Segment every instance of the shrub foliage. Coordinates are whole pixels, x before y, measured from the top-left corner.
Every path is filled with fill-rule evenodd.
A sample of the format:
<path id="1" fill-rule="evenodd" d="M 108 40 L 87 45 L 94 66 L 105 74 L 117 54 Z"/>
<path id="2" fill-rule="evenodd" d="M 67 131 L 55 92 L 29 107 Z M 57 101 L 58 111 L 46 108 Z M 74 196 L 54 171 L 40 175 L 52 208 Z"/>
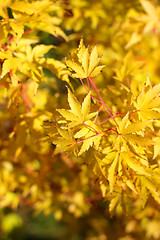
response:
<path id="1" fill-rule="evenodd" d="M 159 239 L 160 235 L 159 225 L 160 221 L 159 213 L 160 201 L 160 131 L 160 70 L 159 65 L 160 21 L 160 5 L 158 0 L 108 1 L 67 0 L 63 1 L 45 0 L 34 1 L 24 0 L 0 0 L 0 64 L 1 68 L 0 75 L 1 80 L 0 85 L 0 130 L 1 134 L 0 143 L 0 209 L 9 208 L 15 210 L 22 208 L 31 208 L 36 213 L 54 214 L 55 219 L 69 223 L 75 219 L 75 225 L 82 224 L 80 219 L 84 218 L 85 239 L 148 239 L 152 238 Z M 10 231 L 5 225 L 6 220 L 1 221 L 3 231 Z M 110 217 L 115 220 L 112 224 L 117 228 L 117 233 L 112 229 Z M 74 234 L 70 227 L 68 233 L 70 237 Z M 87 230 L 86 221 L 93 231 Z M 76 226 L 74 232 L 81 230 Z M 118 227 L 116 219 L 121 221 Z"/>

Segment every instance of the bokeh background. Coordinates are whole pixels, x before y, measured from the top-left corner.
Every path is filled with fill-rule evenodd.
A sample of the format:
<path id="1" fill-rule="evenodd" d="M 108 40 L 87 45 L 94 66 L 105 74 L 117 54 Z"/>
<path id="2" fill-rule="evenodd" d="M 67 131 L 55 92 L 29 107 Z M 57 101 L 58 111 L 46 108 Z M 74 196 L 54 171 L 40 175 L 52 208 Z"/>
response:
<path id="1" fill-rule="evenodd" d="M 71 158 L 64 153 L 53 155 L 55 147 L 50 141 L 46 141 L 48 134 L 54 133 L 54 128 L 48 128 L 48 124 L 56 119 L 56 108 L 63 108 L 67 106 L 67 90 L 66 85 L 74 89 L 76 96 L 82 100 L 85 92 L 79 81 L 71 77 L 65 63 L 65 58 L 76 49 L 82 37 L 86 45 L 97 46 L 99 55 L 103 55 L 101 63 L 106 65 L 101 74 L 96 77 L 96 83 L 99 89 L 104 89 L 111 85 L 119 88 L 121 83 L 126 84 L 130 78 L 130 87 L 135 94 L 143 87 L 148 75 L 153 86 L 160 81 L 160 1 L 156 0 L 98 0 L 41 0 L 37 1 L 31 0 L 0 0 L 0 34 L 1 44 L 0 61 L 1 65 L 0 100 L 0 240 L 118 240 L 160 239 L 160 222 L 159 207 L 151 197 L 148 200 L 146 207 L 142 209 L 138 200 L 127 199 L 128 209 L 126 214 L 119 206 L 112 217 L 109 212 L 109 201 L 104 201 L 96 178 L 83 162 L 83 159 Z M 7 59 L 6 68 L 2 67 Z M 92 159 L 92 151 L 88 157 Z M 42 46 L 41 50 L 35 46 Z"/>

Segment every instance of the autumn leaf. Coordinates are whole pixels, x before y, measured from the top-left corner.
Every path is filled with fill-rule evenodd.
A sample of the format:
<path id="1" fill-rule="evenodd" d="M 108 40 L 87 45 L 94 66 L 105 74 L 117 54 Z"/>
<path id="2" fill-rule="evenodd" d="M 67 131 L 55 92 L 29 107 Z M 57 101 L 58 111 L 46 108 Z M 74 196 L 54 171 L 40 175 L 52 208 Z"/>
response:
<path id="1" fill-rule="evenodd" d="M 129 118 L 129 113 L 127 113 L 124 118 L 120 121 L 118 127 L 118 131 L 119 135 L 118 135 L 116 140 L 115 145 L 119 152 L 121 152 L 122 145 L 124 148 L 128 142 L 134 145 L 142 146 L 153 145 L 154 145 L 154 142 L 150 139 L 141 135 L 136 133 L 144 129 L 148 126 L 151 121 L 142 121 L 134 123 L 130 123 Z"/>
<path id="2" fill-rule="evenodd" d="M 96 46 L 91 50 L 88 49 L 90 48 L 86 48 L 83 43 L 83 39 L 81 39 L 78 49 L 71 57 L 72 57 L 71 60 L 66 59 L 66 63 L 68 67 L 74 71 L 75 73 L 72 74 L 73 77 L 80 78 L 84 79 L 82 78 L 94 77 L 100 73 L 104 66 L 105 65 L 99 66 L 98 65 L 99 63 L 101 58 L 98 57 L 97 47 Z"/>
<path id="3" fill-rule="evenodd" d="M 117 153 L 115 156 L 115 157 L 109 169 L 108 174 L 108 179 L 110 187 L 110 191 L 112 194 L 114 187 L 114 186 L 116 179 L 116 171 L 118 163 L 119 158 L 119 154 Z"/>
<path id="4" fill-rule="evenodd" d="M 136 157 L 135 159 L 134 156 L 130 154 L 129 156 L 127 153 L 128 152 L 124 152 L 122 153 L 121 154 L 122 158 L 126 161 L 127 165 L 132 169 L 138 174 L 149 176 L 151 176 L 151 174 L 146 170 L 149 168 L 144 167 L 138 162 L 137 161 Z"/>
<path id="5" fill-rule="evenodd" d="M 81 106 L 77 99 L 72 92 L 68 89 L 68 99 L 69 105 L 71 109 L 72 110 L 58 109 L 56 110 L 67 120 L 71 121 L 73 122 L 69 123 L 69 127 L 73 127 L 83 123 L 84 122 L 93 118 L 97 113 L 89 113 L 90 109 L 91 100 L 90 99 L 90 93 L 86 96 L 82 104 L 82 108 Z"/>
<path id="6" fill-rule="evenodd" d="M 75 141 L 72 133 L 71 130 L 66 131 L 66 130 L 59 128 L 57 128 L 58 131 L 60 135 L 60 137 L 53 137 L 52 139 L 52 143 L 56 145 L 56 150 L 55 148 L 54 154 L 59 154 L 57 153 L 68 151 L 73 151 L 76 156 L 77 154 L 77 148 L 76 143 Z"/>
<path id="7" fill-rule="evenodd" d="M 142 90 L 138 96 L 136 101 L 134 101 L 134 104 L 135 106 L 138 110 L 138 115 L 140 119 L 140 120 L 144 121 L 153 119 L 160 119 L 160 115 L 159 111 L 160 107 L 160 96 L 159 98 L 160 90 L 160 84 L 156 84 L 152 89 L 151 85 L 145 85 Z M 152 127 L 151 123 L 150 122 L 149 126 Z"/>

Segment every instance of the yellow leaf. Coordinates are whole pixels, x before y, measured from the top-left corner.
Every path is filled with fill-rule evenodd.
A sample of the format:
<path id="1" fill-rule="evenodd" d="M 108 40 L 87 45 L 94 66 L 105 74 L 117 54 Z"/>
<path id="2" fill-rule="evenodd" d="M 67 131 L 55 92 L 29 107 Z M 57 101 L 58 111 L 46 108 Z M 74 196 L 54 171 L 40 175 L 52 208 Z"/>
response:
<path id="1" fill-rule="evenodd" d="M 146 203 L 149 196 L 149 193 L 147 188 L 146 187 L 145 183 L 146 183 L 145 179 L 146 179 L 143 175 L 140 179 L 141 183 L 141 191 L 139 191 L 140 197 L 141 195 L 142 203 L 142 207 L 144 208 Z"/>
<path id="2" fill-rule="evenodd" d="M 152 176 L 144 169 L 146 168 L 144 168 L 139 164 L 141 163 L 137 163 L 137 161 L 132 157 L 130 157 L 128 153 L 123 152 L 122 154 L 121 152 L 122 157 L 126 162 L 129 167 L 139 174 L 148 176 Z"/>
<path id="3" fill-rule="evenodd" d="M 132 34 L 130 39 L 126 46 L 125 47 L 127 50 L 129 48 L 140 41 L 142 37 L 141 35 L 136 32 L 132 32 L 134 33 Z"/>
<path id="4" fill-rule="evenodd" d="M 0 55 L 0 59 L 2 59 L 11 58 L 12 56 L 12 55 L 11 51 L 8 51 L 8 50 L 4 52 L 1 48 Z"/>
<path id="5" fill-rule="evenodd" d="M 97 47 L 95 46 L 90 55 L 89 66 L 88 72 L 89 76 L 90 74 L 95 67 L 96 66 L 97 66 L 100 60 L 100 58 L 98 58 L 98 56 Z"/>
<path id="6" fill-rule="evenodd" d="M 78 75 L 79 76 L 81 77 L 79 78 L 84 77 L 82 78 L 86 77 L 86 75 L 84 71 L 81 66 L 76 63 L 76 62 L 69 60 L 66 59 L 65 61 L 68 67 L 74 70 Z"/>
<path id="7" fill-rule="evenodd" d="M 147 178 L 145 176 L 144 183 L 146 187 L 150 192 L 154 199 L 160 204 L 160 196 L 158 192 L 157 193 L 157 188 L 152 181 L 151 181 Z"/>
<path id="8" fill-rule="evenodd" d="M 154 4 L 150 4 L 152 3 L 146 0 L 140 0 L 140 2 L 142 5 L 147 14 L 151 16 L 152 17 L 156 16 L 157 15 L 156 8 L 152 5 Z"/>
<path id="9" fill-rule="evenodd" d="M 83 39 L 81 39 L 78 49 L 73 55 L 72 53 L 72 60 L 67 60 L 66 58 L 66 63 L 68 67 L 75 71 L 75 72 L 72 76 L 77 78 L 81 78 L 94 77 L 99 74 L 102 69 L 104 66 L 105 65 L 96 67 L 99 64 L 100 60 L 100 58 L 98 58 L 97 48 L 95 47 L 91 52 L 91 54 L 88 53 L 90 52 L 89 48 L 86 48 L 83 43 Z"/>
<path id="10" fill-rule="evenodd" d="M 128 134 L 137 132 L 143 129 L 147 126 L 148 126 L 148 124 L 152 121 L 146 121 L 142 122 L 137 122 L 129 125 L 124 129 L 123 134 Z"/>
<path id="11" fill-rule="evenodd" d="M 109 169 L 108 174 L 108 179 L 110 188 L 110 192 L 113 192 L 114 184 L 115 186 L 116 176 L 115 176 L 117 165 L 118 165 L 119 155 L 118 153 L 117 153 L 114 160 L 113 161 Z"/>
<path id="12" fill-rule="evenodd" d="M 17 33 L 18 38 L 21 38 L 24 32 L 24 25 L 20 24 L 17 22 L 10 22 L 10 25 L 14 32 Z"/>
<path id="13" fill-rule="evenodd" d="M 132 181 L 128 179 L 126 182 L 127 186 L 134 192 L 137 194 L 138 194 L 138 193 Z"/>
<path id="14" fill-rule="evenodd" d="M 86 48 L 82 56 L 82 64 L 84 71 L 86 75 L 87 77 L 88 75 L 88 58 L 89 60 L 88 48 Z"/>
<path id="15" fill-rule="evenodd" d="M 100 182 L 100 187 L 102 194 L 103 197 L 105 197 L 107 189 L 107 187 L 101 180 Z"/>
<path id="16" fill-rule="evenodd" d="M 81 110 L 81 106 L 77 99 L 76 98 L 68 88 L 68 101 L 71 109 L 73 113 L 77 116 L 79 116 L 77 117 L 81 120 L 83 119 L 82 117 Z"/>
<path id="17" fill-rule="evenodd" d="M 84 43 L 83 42 L 83 38 L 82 40 L 81 38 L 80 43 L 78 47 L 78 53 L 77 54 L 79 62 L 82 63 L 82 57 L 84 53 L 85 49 Z"/>
<path id="18" fill-rule="evenodd" d="M 107 153 L 107 154 L 102 160 L 103 163 L 106 164 L 111 164 L 113 161 L 116 155 L 116 151 L 114 151 Z"/>
<path id="19" fill-rule="evenodd" d="M 90 147 L 92 147 L 94 141 L 93 138 L 94 137 L 90 138 L 88 141 L 88 139 L 83 141 L 82 147 L 81 148 L 78 154 L 78 156 L 82 155 L 83 153 L 87 151 Z"/>
<path id="20" fill-rule="evenodd" d="M 158 97 L 158 96 L 160 93 L 160 84 L 158 84 L 156 85 L 148 91 L 145 95 L 143 99 L 143 102 L 141 104 L 141 109 L 143 107 L 144 109 L 145 105 L 147 108 L 147 106 L 150 102 L 150 101 L 156 97 Z"/>
<path id="21" fill-rule="evenodd" d="M 18 76 L 16 74 L 12 74 L 11 80 L 12 82 L 12 84 L 15 88 L 18 84 Z"/>
<path id="22" fill-rule="evenodd" d="M 116 208 L 119 203 L 121 199 L 121 195 L 117 193 L 115 196 L 115 198 L 114 196 L 110 202 L 109 209 L 109 211 L 110 213 L 112 217 L 114 213 L 116 209 Z"/>
<path id="23" fill-rule="evenodd" d="M 86 116 L 86 120 L 89 120 L 96 116 L 98 112 L 94 112 L 92 113 L 91 113 Z"/>
<path id="24" fill-rule="evenodd" d="M 155 137 L 157 138 L 154 138 L 154 140 L 156 143 L 154 146 L 154 154 L 153 159 L 155 159 L 160 153 L 160 138 L 159 137 Z"/>
<path id="25" fill-rule="evenodd" d="M 94 171 L 95 175 L 98 169 L 98 173 L 99 171 L 101 175 L 106 179 L 106 168 L 105 170 L 104 165 L 101 160 L 98 156 L 97 157 L 95 153 L 95 157 L 97 164 L 96 166 L 95 164 L 95 170 L 94 168 L 95 173 Z"/>
<path id="26" fill-rule="evenodd" d="M 151 140 L 151 139 L 144 137 L 140 136 L 142 135 L 133 134 L 127 135 L 128 134 L 122 136 L 126 139 L 125 140 L 129 141 L 133 144 L 139 146 L 145 147 L 146 146 L 153 145 L 155 144 L 154 141 Z"/>
<path id="27" fill-rule="evenodd" d="M 75 114 L 74 115 L 71 111 L 63 109 L 56 109 L 56 111 L 57 111 L 65 118 L 67 119 L 65 120 L 73 121 L 77 121 L 78 119 L 77 115 L 76 117 Z"/>
<path id="28" fill-rule="evenodd" d="M 119 124 L 118 129 L 119 127 L 119 133 L 122 134 L 123 134 L 125 128 L 127 124 L 129 116 L 129 112 L 128 112 Z"/>
<path id="29" fill-rule="evenodd" d="M 68 132 L 60 128 L 57 128 L 58 131 L 62 137 L 66 139 L 70 139 L 70 136 Z"/>
<path id="30" fill-rule="evenodd" d="M 99 148 L 100 142 L 102 137 L 101 134 L 99 134 L 95 137 L 94 138 L 94 145 L 96 150 L 100 149 Z"/>
<path id="31" fill-rule="evenodd" d="M 94 141 L 97 136 L 92 132 L 94 131 L 89 131 L 88 135 L 87 133 L 86 135 L 80 150 L 79 155 L 78 153 L 79 156 L 83 154 L 81 153 L 83 153 L 89 149 L 89 148 L 93 146 Z"/>
<path id="32" fill-rule="evenodd" d="M 94 72 L 90 72 L 92 73 L 88 76 L 90 77 L 94 77 L 98 75 L 102 70 L 105 66 L 106 65 L 102 65 L 97 67 L 92 71 Z"/>
<path id="33" fill-rule="evenodd" d="M 15 58 L 13 57 L 6 59 L 3 64 L 2 69 L 1 78 L 2 78 L 13 69 L 15 68 L 16 70 L 17 66 L 17 62 Z"/>
<path id="34" fill-rule="evenodd" d="M 36 46 L 33 48 L 33 49 L 32 53 L 35 58 L 41 57 L 42 56 L 47 53 L 50 49 L 54 48 L 54 46 L 52 45 L 48 45 L 40 44 Z"/>
<path id="35" fill-rule="evenodd" d="M 86 120 L 90 110 L 90 105 L 91 101 L 90 97 L 91 95 L 89 92 L 88 94 L 85 98 L 82 104 L 82 109 L 83 121 L 85 121 Z"/>
<path id="36" fill-rule="evenodd" d="M 88 134 L 89 130 L 89 128 L 84 127 L 73 136 L 76 138 L 80 138 Z"/>

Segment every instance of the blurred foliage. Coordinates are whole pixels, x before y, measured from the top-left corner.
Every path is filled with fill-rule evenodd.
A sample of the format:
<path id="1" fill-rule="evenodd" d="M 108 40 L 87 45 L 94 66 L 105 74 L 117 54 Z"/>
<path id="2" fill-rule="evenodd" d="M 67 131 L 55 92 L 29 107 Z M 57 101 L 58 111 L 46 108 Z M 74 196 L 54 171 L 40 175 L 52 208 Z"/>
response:
<path id="1" fill-rule="evenodd" d="M 114 239 L 125 240 L 160 239 L 159 172 L 160 151 L 159 142 L 159 87 L 156 91 L 160 77 L 160 2 L 156 0 L 98 0 L 7 0 L 0 0 L 0 111 L 0 226 L 0 239 L 4 240 L 33 239 L 42 240 L 57 239 L 86 240 L 106 240 Z M 116 142 L 116 132 L 115 137 L 108 135 L 106 140 L 102 138 L 102 144 L 95 142 L 83 148 L 79 154 L 72 144 L 75 134 L 83 142 L 82 137 L 87 133 L 77 133 L 80 129 L 72 127 L 68 134 L 70 145 L 63 145 L 66 134 L 67 124 L 72 125 L 61 116 L 62 110 L 71 108 L 74 113 L 83 106 L 84 98 L 91 110 L 86 115 L 97 112 L 97 102 L 92 98 L 90 102 L 84 87 L 90 86 L 86 79 L 82 81 L 76 77 L 91 77 L 85 74 L 77 76 L 75 66 L 69 60 L 83 66 L 86 59 L 89 63 L 94 48 L 95 59 L 101 66 L 106 65 L 93 81 L 105 104 L 114 112 L 124 113 L 123 118 L 119 116 L 118 123 L 127 120 L 129 125 L 138 121 L 151 121 L 142 126 L 146 132 L 137 127 L 137 131 L 141 138 L 145 136 L 159 144 L 152 144 L 145 146 L 129 146 L 138 161 L 136 166 L 130 163 L 131 169 L 123 172 L 123 182 L 120 177 L 117 182 L 114 178 L 115 172 L 110 170 L 109 179 L 107 170 L 113 159 L 111 158 L 105 162 L 110 150 L 110 146 Z M 132 118 L 128 118 L 127 112 L 134 111 L 137 107 L 137 102 L 143 94 L 142 100 L 152 102 L 152 109 L 142 116 L 138 114 Z M 86 57 L 77 59 L 77 48 L 82 38 L 88 47 L 85 51 Z M 111 129 L 110 124 L 114 126 L 113 119 L 101 126 L 102 130 Z M 99 113 L 101 121 L 107 120 L 106 112 L 103 108 Z M 102 169 L 105 169 L 106 178 L 102 176 Z M 151 90 L 150 98 L 144 96 Z M 100 131 L 97 123 L 96 132 Z M 150 176 L 145 178 L 146 171 Z M 92 92 L 94 99 L 97 95 Z M 72 101 L 76 103 L 74 107 Z"/>

